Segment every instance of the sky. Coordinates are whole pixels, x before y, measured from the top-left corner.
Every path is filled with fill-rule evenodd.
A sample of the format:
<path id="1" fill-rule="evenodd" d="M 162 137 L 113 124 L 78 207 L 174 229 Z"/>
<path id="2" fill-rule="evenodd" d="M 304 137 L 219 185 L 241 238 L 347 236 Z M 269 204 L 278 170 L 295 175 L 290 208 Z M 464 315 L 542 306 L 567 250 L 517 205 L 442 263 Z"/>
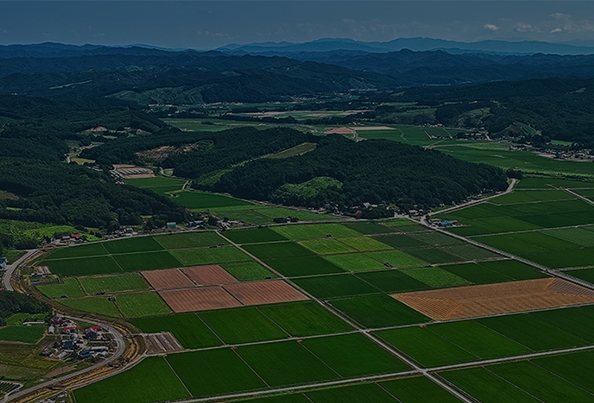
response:
<path id="1" fill-rule="evenodd" d="M 594 7 L 591 0 L 575 1 L 480 1 L 422 1 L 298 1 L 276 0 L 264 1 L 8 1 L 0 0 L 0 44 L 25 44 L 51 41 L 78 45 L 85 44 L 119 45 L 142 44 L 170 48 L 211 49 L 228 44 L 272 41 L 304 42 L 322 38 L 350 38 L 363 41 L 387 41 L 401 37 L 427 37 L 468 42 L 492 39 L 517 41 L 530 40 L 553 42 L 572 42 L 594 45 Z"/>

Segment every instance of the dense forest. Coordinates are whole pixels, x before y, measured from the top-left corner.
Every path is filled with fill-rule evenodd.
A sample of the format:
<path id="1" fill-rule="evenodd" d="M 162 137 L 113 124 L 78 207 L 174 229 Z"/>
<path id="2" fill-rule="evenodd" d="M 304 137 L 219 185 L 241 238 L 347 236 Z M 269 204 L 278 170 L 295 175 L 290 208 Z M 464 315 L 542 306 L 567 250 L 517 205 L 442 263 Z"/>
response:
<path id="1" fill-rule="evenodd" d="M 507 186 L 506 177 L 502 170 L 488 165 L 468 163 L 435 151 L 384 140 L 371 140 L 357 143 L 338 135 L 321 139 L 316 150 L 297 157 L 279 160 L 264 159 L 256 160 L 235 168 L 221 176 L 220 181 L 214 186 L 215 190 L 228 192 L 238 197 L 305 206 L 322 206 L 328 202 L 348 207 L 370 203 L 392 203 L 403 209 L 409 209 L 416 205 L 429 207 L 461 201 L 473 194 L 494 190 L 504 190 Z M 318 188 L 319 192 L 313 192 L 306 198 L 308 185 Z M 290 188 L 287 184 L 305 184 L 306 186 Z M 324 178 L 325 187 L 321 186 L 317 178 Z"/>
<path id="2" fill-rule="evenodd" d="M 184 210 L 165 197 L 159 196 L 150 191 L 128 186 L 117 185 L 107 174 L 74 164 L 55 163 L 21 159 L 5 158 L 0 161 L 0 190 L 15 196 L 0 200 L 0 218 L 60 224 L 71 224 L 111 230 L 122 225 L 142 224 L 141 215 L 163 215 L 168 220 L 182 222 L 186 216 Z"/>
<path id="3" fill-rule="evenodd" d="M 48 305 L 39 301 L 32 297 L 27 295 L 8 291 L 0 291 L 0 326 L 4 326 L 7 318 L 17 313 L 27 313 L 31 314 L 42 313 L 51 313 L 51 307 Z"/>

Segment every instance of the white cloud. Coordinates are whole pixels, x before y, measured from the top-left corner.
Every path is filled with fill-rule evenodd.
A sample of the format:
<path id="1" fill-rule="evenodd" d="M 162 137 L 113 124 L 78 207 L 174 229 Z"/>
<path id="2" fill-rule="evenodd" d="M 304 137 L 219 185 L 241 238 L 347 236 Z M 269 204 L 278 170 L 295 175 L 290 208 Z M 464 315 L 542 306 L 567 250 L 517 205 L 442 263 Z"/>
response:
<path id="1" fill-rule="evenodd" d="M 536 27 L 535 27 L 528 23 L 522 22 L 517 22 L 515 25 L 515 31 L 518 32 L 522 33 L 529 32 L 537 32 L 540 30 Z"/>
<path id="2" fill-rule="evenodd" d="M 558 33 L 563 32 L 563 29 L 559 28 L 557 28 L 553 29 L 550 33 Z"/>
<path id="3" fill-rule="evenodd" d="M 499 27 L 493 24 L 486 24 L 482 27 L 486 30 L 495 31 L 499 30 Z"/>

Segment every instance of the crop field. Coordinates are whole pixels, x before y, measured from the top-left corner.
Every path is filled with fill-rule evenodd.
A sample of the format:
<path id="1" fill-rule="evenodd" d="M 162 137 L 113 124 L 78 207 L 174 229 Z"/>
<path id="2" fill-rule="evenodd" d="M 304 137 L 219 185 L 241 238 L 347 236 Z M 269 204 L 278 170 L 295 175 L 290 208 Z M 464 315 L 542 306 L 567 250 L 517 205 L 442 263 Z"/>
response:
<path id="1" fill-rule="evenodd" d="M 353 253 L 358 251 L 349 245 L 352 243 L 345 241 L 350 241 L 359 238 L 344 238 L 340 242 L 334 239 L 315 240 L 303 241 L 302 240 L 299 244 L 305 247 L 315 253 L 319 255 L 324 255 L 346 253 Z M 368 239 L 371 241 L 375 241 L 370 238 L 363 238 Z"/>
<path id="2" fill-rule="evenodd" d="M 403 271 L 399 270 L 387 270 L 383 271 L 377 271 L 357 274 L 357 277 L 385 292 L 401 292 L 415 290 L 421 290 L 430 288 L 427 284 L 416 279 L 408 275 Z"/>
<path id="3" fill-rule="evenodd" d="M 260 259 L 274 259 L 291 258 L 302 257 L 315 256 L 315 253 L 304 247 L 296 243 L 290 242 L 279 242 L 281 243 L 258 244 L 244 246 L 244 249 L 253 255 Z"/>
<path id="4" fill-rule="evenodd" d="M 512 260 L 499 260 L 494 261 L 475 263 L 471 263 L 456 265 L 448 265 L 440 267 L 444 270 L 447 271 L 476 284 L 482 284 L 497 283 L 518 280 L 528 280 L 548 277 L 539 270 L 531 266 Z"/>
<path id="5" fill-rule="evenodd" d="M 162 315 L 172 312 L 169 308 L 157 293 L 151 292 L 142 293 L 124 294 L 117 297 L 116 304 L 124 316 L 130 318 L 134 318 L 148 316 Z"/>
<path id="6" fill-rule="evenodd" d="M 380 291 L 375 287 L 365 282 L 354 275 L 344 274 L 346 275 L 336 275 L 313 277 L 307 277 L 295 279 L 294 283 L 316 297 L 322 299 L 334 298 L 338 297 L 362 294 L 376 293 Z"/>
<path id="7" fill-rule="evenodd" d="M 360 233 L 352 229 L 340 224 L 314 224 L 310 225 L 292 225 L 273 227 L 272 230 L 291 240 L 301 240 L 325 238 L 332 236 L 333 238 L 356 237 L 360 235 Z"/>
<path id="8" fill-rule="evenodd" d="M 312 302 L 295 302 L 286 304 L 261 306 L 258 309 L 291 336 L 296 337 L 300 337 L 338 333 L 352 331 L 352 327 L 317 304 Z"/>
<path id="9" fill-rule="evenodd" d="M 77 279 L 86 294 L 91 295 L 101 292 L 112 293 L 128 291 L 137 291 L 148 290 L 149 286 L 145 280 L 138 274 L 134 273 L 125 273 L 125 274 L 106 276 L 78 277 Z M 65 282 L 70 279 L 66 278 Z"/>
<path id="10" fill-rule="evenodd" d="M 448 320 L 469 318 L 567 306 L 594 303 L 594 291 L 557 278 L 543 278 L 545 279 L 528 280 L 489 285 L 479 285 L 445 289 L 394 294 L 393 297 L 413 308 L 436 320 Z"/>
<path id="11" fill-rule="evenodd" d="M 214 232 L 190 232 L 192 233 L 176 234 L 154 237 L 155 240 L 166 249 L 170 250 L 175 249 L 184 249 L 204 247 L 221 244 L 227 244 L 228 242 Z"/>
<path id="12" fill-rule="evenodd" d="M 331 367 L 342 377 L 349 377 L 373 374 L 390 373 L 408 370 L 408 366 L 397 358 L 379 346 L 360 334 L 350 334 L 330 337 L 316 338 L 304 340 L 301 344 L 312 353 Z"/>
<path id="13" fill-rule="evenodd" d="M 345 244 L 354 249 L 360 252 L 370 252 L 375 251 L 388 250 L 392 249 L 391 246 L 385 244 L 372 238 L 368 237 L 356 237 L 354 238 L 347 238 L 341 239 L 341 243 Z"/>
<path id="14" fill-rule="evenodd" d="M 38 263 L 39 266 L 47 266 L 52 273 L 62 276 L 82 276 L 106 274 L 121 273 L 122 269 L 111 256 L 101 256 L 97 257 L 80 258 L 47 260 L 43 260 Z"/>
<path id="15" fill-rule="evenodd" d="M 212 248 L 182 249 L 174 250 L 170 253 L 182 264 L 167 266 L 169 267 L 192 266 L 212 264 L 234 262 L 248 261 L 251 259 L 238 249 L 232 246 L 224 246 L 226 247 Z"/>
<path id="16" fill-rule="evenodd" d="M 323 257 L 324 259 L 336 266 L 345 271 L 353 272 L 373 270 L 379 270 L 387 268 L 383 263 L 365 254 L 350 254 L 346 255 L 336 255 Z"/>
<path id="17" fill-rule="evenodd" d="M 287 338 L 288 334 L 284 332 L 255 307 L 248 307 L 246 308 L 239 308 L 220 311 L 212 311 L 202 312 L 197 314 L 211 330 L 226 344 L 239 344 Z"/>
<path id="18" fill-rule="evenodd" d="M 594 182 L 584 180 L 582 181 L 559 178 L 547 177 L 526 177 L 519 182 L 517 186 L 518 189 L 549 189 L 558 187 L 563 188 L 577 189 L 586 188 L 594 188 Z"/>
<path id="19" fill-rule="evenodd" d="M 78 403 L 97 402 L 109 402 L 150 403 L 156 401 L 174 400 L 192 397 L 165 360 L 160 357 L 148 357 L 139 364 L 117 376 L 108 378 L 75 391 L 74 395 Z"/>
<path id="20" fill-rule="evenodd" d="M 8 326 L 0 328 L 0 341 L 16 342 L 29 343 L 36 343 L 44 336 L 46 328 L 42 325 L 37 325 L 33 326 Z"/>
<path id="21" fill-rule="evenodd" d="M 313 275 L 339 273 L 345 271 L 340 267 L 332 263 L 332 260 L 328 259 L 324 259 L 318 256 L 311 256 L 305 257 L 283 259 L 270 259 L 264 260 L 268 265 L 283 275 L 292 277 L 296 277 Z M 347 256 L 353 258 L 359 255 L 352 255 L 342 255 L 330 256 L 335 259 L 339 256 Z"/>
<path id="22" fill-rule="evenodd" d="M 113 302 L 108 300 L 107 297 L 85 297 L 83 298 L 70 298 L 59 301 L 61 304 L 79 311 L 92 313 L 104 316 L 115 317 L 122 317 L 121 313 Z"/>
<path id="23" fill-rule="evenodd" d="M 130 254 L 114 255 L 113 258 L 120 267 L 126 272 L 134 272 L 144 270 L 152 270 L 169 268 L 182 266 L 178 260 L 171 254 L 167 251 L 158 251 L 160 252 L 136 253 Z"/>
<path id="24" fill-rule="evenodd" d="M 80 285 L 76 278 L 65 278 L 62 283 L 57 284 L 53 284 L 43 285 L 38 287 L 39 291 L 45 295 L 50 298 L 58 298 L 65 295 L 71 298 L 76 297 L 82 297 L 84 293 L 80 286 Z"/>
<path id="25" fill-rule="evenodd" d="M 222 267 L 238 280 L 240 281 L 244 281 L 263 280 L 267 278 L 276 278 L 277 276 L 266 268 L 254 261 L 246 261 L 244 262 L 236 262 L 222 263 Z"/>
<path id="26" fill-rule="evenodd" d="M 254 229 L 228 231 L 224 233 L 225 237 L 238 244 L 260 243 L 265 242 L 284 241 L 288 239 L 269 228 L 256 228 Z"/>
<path id="27" fill-rule="evenodd" d="M 467 280 L 440 268 L 436 267 L 430 267 L 428 268 L 421 268 L 403 269 L 402 272 L 409 276 L 422 282 L 431 287 L 442 288 L 469 284 L 471 283 Z"/>
<path id="28" fill-rule="evenodd" d="M 194 191 L 184 191 L 172 195 L 172 200 L 179 204 L 192 210 L 201 211 L 212 209 L 228 207 L 251 206 L 251 202 L 246 201 L 234 198 L 226 195 L 209 193 Z"/>
<path id="29" fill-rule="evenodd" d="M 218 346 L 223 344 L 220 340 L 206 325 L 196 314 L 189 313 L 156 317 L 133 319 L 131 323 L 146 333 L 157 333 L 165 331 L 170 331 L 184 347 L 193 349 Z"/>
<path id="30" fill-rule="evenodd" d="M 405 325 L 428 322 L 429 318 L 388 296 L 384 295 L 375 295 L 371 296 L 365 296 L 353 297 L 345 299 L 332 300 L 331 305 L 342 312 L 361 325 L 368 328 L 377 328 L 384 327 Z"/>
<path id="31" fill-rule="evenodd" d="M 120 240 L 117 242 L 106 242 L 102 244 L 110 254 L 117 254 L 141 252 L 149 252 L 162 251 L 164 248 L 156 241 L 151 237 L 137 237 L 128 239 Z"/>

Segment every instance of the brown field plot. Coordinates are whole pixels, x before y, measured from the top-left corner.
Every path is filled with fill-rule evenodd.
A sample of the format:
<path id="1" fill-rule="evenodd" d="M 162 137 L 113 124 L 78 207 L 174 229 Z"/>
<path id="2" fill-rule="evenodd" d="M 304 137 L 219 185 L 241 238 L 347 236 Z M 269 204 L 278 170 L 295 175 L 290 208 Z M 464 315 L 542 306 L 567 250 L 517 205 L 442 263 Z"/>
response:
<path id="1" fill-rule="evenodd" d="M 282 280 L 276 280 L 274 281 L 266 281 L 245 283 L 231 284 L 225 285 L 225 289 L 245 305 L 251 305 L 270 304 L 284 302 L 307 300 L 306 296 Z"/>
<path id="2" fill-rule="evenodd" d="M 160 333 L 150 334 L 145 335 L 145 339 L 148 349 L 148 354 L 162 354 L 185 350 L 171 332 L 166 332 Z"/>
<path id="3" fill-rule="evenodd" d="M 239 281 L 230 274 L 219 265 L 208 265 L 206 266 L 198 266 L 186 268 L 183 269 L 183 273 L 198 284 L 201 285 L 208 285 L 230 283 L 236 283 Z"/>
<path id="4" fill-rule="evenodd" d="M 450 320 L 519 312 L 583 304 L 594 303 L 594 291 L 585 288 L 560 279 L 550 278 L 530 280 L 496 284 L 459 287 L 447 289 L 396 294 L 391 296 L 434 320 Z"/>
<path id="5" fill-rule="evenodd" d="M 186 312 L 237 307 L 242 304 L 221 287 L 215 286 L 212 287 L 190 288 L 191 289 L 163 291 L 159 292 L 160 295 L 175 313 Z"/>
<path id="6" fill-rule="evenodd" d="M 143 276 L 155 290 L 159 290 L 181 288 L 187 288 L 196 286 L 193 282 L 178 269 L 166 269 L 164 270 L 145 271 L 141 272 Z"/>

